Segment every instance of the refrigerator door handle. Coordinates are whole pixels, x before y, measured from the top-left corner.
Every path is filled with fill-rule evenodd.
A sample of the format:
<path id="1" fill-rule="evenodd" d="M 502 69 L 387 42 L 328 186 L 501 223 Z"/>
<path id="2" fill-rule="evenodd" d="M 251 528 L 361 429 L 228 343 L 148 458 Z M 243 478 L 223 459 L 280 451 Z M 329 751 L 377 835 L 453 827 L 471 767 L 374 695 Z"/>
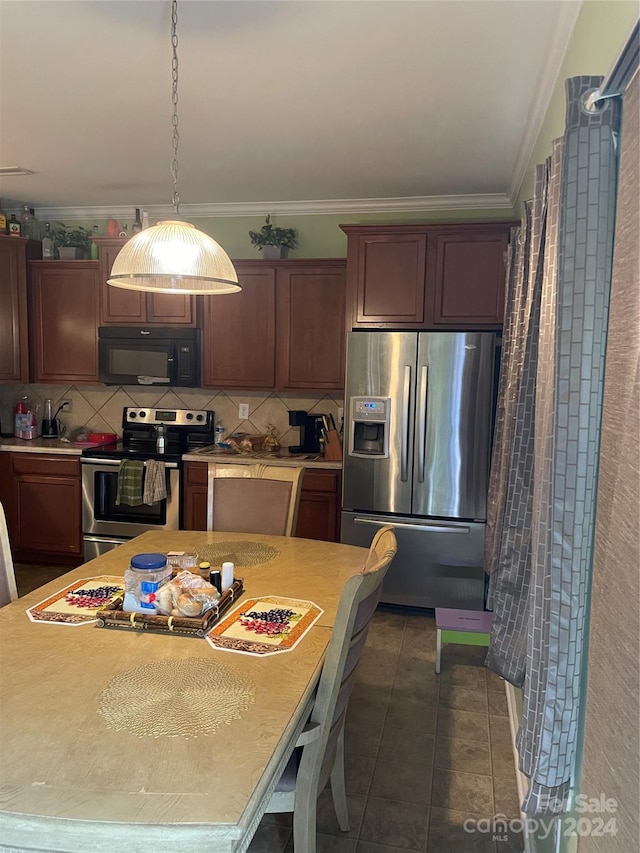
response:
<path id="1" fill-rule="evenodd" d="M 401 481 L 406 482 L 408 478 L 408 445 L 409 423 L 410 394 L 411 386 L 411 365 L 405 365 L 404 370 L 403 392 L 402 403 L 402 423 L 401 427 L 402 431 L 401 448 Z"/>
<path id="2" fill-rule="evenodd" d="M 379 527 L 388 525 L 394 528 L 400 528 L 438 533 L 468 534 L 471 532 L 469 526 L 457 525 L 419 523 L 397 522 L 387 519 L 376 519 L 360 517 L 354 517 L 354 524 L 374 525 Z"/>
<path id="3" fill-rule="evenodd" d="M 425 476 L 425 456 L 426 434 L 426 413 L 428 386 L 428 366 L 422 365 L 420 372 L 420 377 L 417 410 L 419 414 L 418 431 L 418 482 L 423 483 Z"/>

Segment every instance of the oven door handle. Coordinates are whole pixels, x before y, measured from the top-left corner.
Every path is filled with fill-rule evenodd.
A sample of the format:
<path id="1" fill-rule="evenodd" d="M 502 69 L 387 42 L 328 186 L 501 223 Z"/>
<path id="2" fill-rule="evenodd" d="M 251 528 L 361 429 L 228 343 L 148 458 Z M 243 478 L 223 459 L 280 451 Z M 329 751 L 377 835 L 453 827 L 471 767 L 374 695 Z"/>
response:
<path id="1" fill-rule="evenodd" d="M 112 467 L 119 467 L 120 462 L 125 460 L 113 459 L 85 458 L 81 458 L 80 462 L 84 465 L 91 465 L 97 468 Z M 178 463 L 174 462 L 164 462 L 165 468 L 168 469 L 178 469 Z"/>

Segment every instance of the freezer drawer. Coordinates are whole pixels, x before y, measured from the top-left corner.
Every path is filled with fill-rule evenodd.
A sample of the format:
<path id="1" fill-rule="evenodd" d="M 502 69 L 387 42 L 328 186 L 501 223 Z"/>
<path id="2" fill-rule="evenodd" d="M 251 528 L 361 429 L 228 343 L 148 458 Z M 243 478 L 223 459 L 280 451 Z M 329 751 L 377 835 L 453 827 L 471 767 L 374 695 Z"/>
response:
<path id="1" fill-rule="evenodd" d="M 385 603 L 426 608 L 444 607 L 479 610 L 484 607 L 484 582 L 483 559 L 485 524 L 349 512 L 343 510 L 341 541 L 346 544 L 368 547 L 377 530 L 389 523 L 394 529 L 398 544 L 398 550 L 385 578 L 381 599 Z"/>

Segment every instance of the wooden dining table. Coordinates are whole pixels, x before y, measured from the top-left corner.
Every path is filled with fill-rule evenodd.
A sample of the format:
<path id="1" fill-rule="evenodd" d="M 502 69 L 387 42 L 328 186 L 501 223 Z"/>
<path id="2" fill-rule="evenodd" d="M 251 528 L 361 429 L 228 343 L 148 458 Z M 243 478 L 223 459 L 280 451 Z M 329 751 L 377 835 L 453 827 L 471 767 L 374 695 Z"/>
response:
<path id="1" fill-rule="evenodd" d="M 237 853 L 247 848 L 309 714 L 344 582 L 364 565 L 367 549 L 321 541 L 263 535 L 183 531 L 146 533 L 30 593 L 0 610 L 0 850 L 82 853 L 179 853 L 198 850 L 208 853 Z M 244 582 L 243 598 L 283 596 L 314 602 L 324 612 L 293 649 L 265 657 L 214 648 L 204 638 L 165 632 L 31 621 L 25 611 L 74 581 L 99 576 L 123 576 L 133 554 L 176 550 L 198 553 L 228 544 L 269 545 L 269 557 L 254 565 L 235 565 Z"/>

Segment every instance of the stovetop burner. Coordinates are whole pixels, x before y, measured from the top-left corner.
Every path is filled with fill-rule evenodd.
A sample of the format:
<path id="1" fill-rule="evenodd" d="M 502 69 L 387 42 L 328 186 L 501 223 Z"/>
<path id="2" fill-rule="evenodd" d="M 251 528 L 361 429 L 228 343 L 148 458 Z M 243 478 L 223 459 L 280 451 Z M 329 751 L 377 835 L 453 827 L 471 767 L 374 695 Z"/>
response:
<path id="1" fill-rule="evenodd" d="M 214 443 L 214 412 L 210 410 L 176 410 L 126 407 L 123 411 L 123 439 L 118 444 L 84 449 L 82 453 L 83 458 L 100 459 L 137 459 L 142 460 L 155 459 L 168 462 L 179 462 L 183 454 L 196 450 Z M 166 443 L 166 453 L 159 453 L 157 449 L 157 439 L 159 426 L 164 430 Z"/>

